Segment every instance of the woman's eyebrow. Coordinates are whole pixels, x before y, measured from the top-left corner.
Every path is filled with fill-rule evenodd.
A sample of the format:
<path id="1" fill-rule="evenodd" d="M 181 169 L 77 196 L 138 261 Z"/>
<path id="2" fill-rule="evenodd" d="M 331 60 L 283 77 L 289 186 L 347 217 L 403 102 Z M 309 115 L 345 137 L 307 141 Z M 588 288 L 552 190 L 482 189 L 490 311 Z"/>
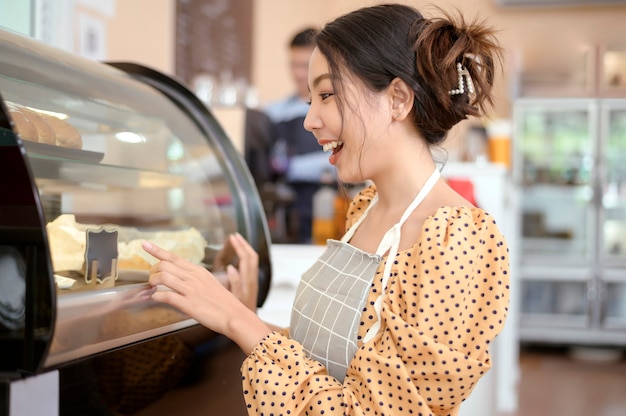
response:
<path id="1" fill-rule="evenodd" d="M 315 78 L 313 82 L 313 88 L 316 88 L 322 80 L 326 79 L 330 79 L 331 77 L 329 73 L 324 73 L 326 74 L 322 74 Z"/>

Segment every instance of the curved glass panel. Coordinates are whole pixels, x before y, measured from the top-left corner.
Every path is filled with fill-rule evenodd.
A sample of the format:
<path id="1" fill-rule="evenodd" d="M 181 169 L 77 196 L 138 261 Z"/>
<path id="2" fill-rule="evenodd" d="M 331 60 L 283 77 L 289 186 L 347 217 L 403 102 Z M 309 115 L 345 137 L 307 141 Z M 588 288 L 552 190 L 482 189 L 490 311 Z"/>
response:
<path id="1" fill-rule="evenodd" d="M 18 35 L 0 32 L 0 90 L 14 129 L 21 140 L 42 206 L 58 300 L 57 325 L 46 366 L 51 366 L 193 325 L 194 321 L 174 310 L 151 301 L 146 283 L 149 266 L 156 261 L 140 249 L 141 240 L 149 240 L 217 273 L 236 258 L 217 262 L 218 254 L 231 251 L 224 245 L 225 237 L 239 231 L 260 250 L 261 268 L 269 274 L 266 227 L 256 191 L 246 192 L 252 180 L 220 128 L 209 130 L 198 117 L 210 117 L 205 107 L 192 114 L 196 101 L 186 96 L 174 98 L 141 77 L 114 67 L 73 56 Z M 175 81 L 146 69 L 148 74 L 159 75 L 169 83 Z"/>
<path id="2" fill-rule="evenodd" d="M 50 268 L 40 209 L 32 184 L 30 173 L 21 152 L 17 137 L 4 123 L 0 123 L 0 203 L 0 343 L 2 350 L 0 357 L 0 372 L 10 374 L 18 370 L 23 371 L 35 372 L 41 369 L 53 333 L 54 317 L 54 290 L 50 277 Z M 5 115 L 2 104 L 0 101 L 0 114 Z"/>

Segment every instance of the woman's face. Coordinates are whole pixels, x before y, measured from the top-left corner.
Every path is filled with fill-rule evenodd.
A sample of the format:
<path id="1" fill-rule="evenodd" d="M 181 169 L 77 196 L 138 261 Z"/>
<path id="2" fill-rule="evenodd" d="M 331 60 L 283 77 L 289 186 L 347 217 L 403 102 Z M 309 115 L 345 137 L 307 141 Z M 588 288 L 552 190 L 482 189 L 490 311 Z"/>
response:
<path id="1" fill-rule="evenodd" d="M 367 90 L 362 82 L 351 79 L 342 78 L 342 92 L 334 91 L 327 61 L 323 54 L 316 48 L 310 58 L 308 82 L 311 95 L 309 111 L 304 122 L 304 127 L 314 135 L 324 150 L 330 152 L 329 163 L 336 166 L 339 179 L 347 183 L 355 183 L 372 178 L 385 155 L 384 149 L 380 148 L 385 141 L 385 133 L 391 119 L 390 110 L 385 107 L 384 93 L 376 94 Z M 336 93 L 341 93 L 343 117 L 340 110 Z"/>

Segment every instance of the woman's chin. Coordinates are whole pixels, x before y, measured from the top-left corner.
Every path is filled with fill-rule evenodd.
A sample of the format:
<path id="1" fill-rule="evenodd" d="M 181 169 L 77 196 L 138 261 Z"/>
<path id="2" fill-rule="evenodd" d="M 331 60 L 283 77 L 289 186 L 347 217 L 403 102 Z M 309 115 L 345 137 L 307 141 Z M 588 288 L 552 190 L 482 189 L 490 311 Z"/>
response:
<path id="1" fill-rule="evenodd" d="M 364 181 L 361 176 L 362 175 L 359 175 L 354 172 L 349 172 L 342 170 L 340 166 L 337 166 L 337 177 L 340 182 L 348 184 L 355 184 L 360 183 Z"/>

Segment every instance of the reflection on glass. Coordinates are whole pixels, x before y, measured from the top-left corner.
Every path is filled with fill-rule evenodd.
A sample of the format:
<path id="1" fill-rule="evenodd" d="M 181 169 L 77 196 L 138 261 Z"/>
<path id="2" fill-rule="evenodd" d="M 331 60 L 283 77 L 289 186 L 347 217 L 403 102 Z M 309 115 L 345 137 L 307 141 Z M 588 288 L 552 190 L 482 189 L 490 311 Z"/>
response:
<path id="1" fill-rule="evenodd" d="M 585 315 L 587 308 L 587 294 L 586 283 L 582 282 L 524 281 L 522 288 L 522 312 L 530 314 L 553 314 L 576 315 Z"/>
<path id="2" fill-rule="evenodd" d="M 26 286 L 25 282 L 26 266 L 21 254 L 17 249 L 9 246 L 0 246 L 0 333 L 8 331 L 19 331 L 24 329 L 25 311 L 25 296 Z"/>
<path id="3" fill-rule="evenodd" d="M 524 251 L 528 254 L 534 253 L 540 255 L 554 254 L 580 259 L 586 258 L 590 253 L 590 207 L 593 197 L 591 185 L 593 166 L 593 141 L 590 134 L 589 113 L 585 107 L 570 109 L 545 105 L 526 105 L 521 113 L 519 146 L 522 157 L 522 183 L 524 187 L 522 206 L 523 211 L 522 226 Z"/>
<path id="4" fill-rule="evenodd" d="M 611 88 L 626 88 L 626 51 L 622 49 L 623 50 L 615 49 L 609 49 L 604 51 L 602 59 L 603 80 L 606 87 Z"/>
<path id="5" fill-rule="evenodd" d="M 543 183 L 575 185 L 589 183 L 593 160 L 592 155 L 593 150 L 592 141 L 589 135 L 588 116 L 587 111 L 569 111 L 529 110 L 524 113 L 523 126 L 523 132 L 524 136 L 521 142 L 524 161 L 524 183 L 529 184 Z"/>
<path id="6" fill-rule="evenodd" d="M 603 252 L 606 257 L 626 259 L 626 110 L 612 109 L 608 114 L 608 131 L 604 156 L 606 166 L 602 202 L 605 209 L 604 221 L 602 229 L 603 235 Z"/>
<path id="7" fill-rule="evenodd" d="M 258 249 L 260 261 L 260 303 L 264 300 L 269 288 L 270 272 L 267 231 L 258 197 L 242 160 L 207 108 L 198 105 L 196 98 L 174 80 L 141 66 L 123 63 L 104 65 L 78 58 L 17 35 L 3 32 L 0 57 L 0 89 L 13 129 L 5 122 L 0 129 L 0 158 L 10 180 L 5 182 L 0 246 L 14 243 L 25 259 L 26 273 L 20 272 L 19 262 L 0 254 L 0 335 L 15 338 L 15 342 L 2 344 L 0 371 L 32 371 L 73 360 L 195 325 L 188 317 L 151 301 L 146 280 L 153 259 L 146 258 L 139 244 L 147 239 L 202 267 L 216 272 L 235 259 L 225 258 L 224 238 L 238 230 Z M 95 279 L 85 279 L 86 234 L 89 229 L 115 231 L 118 238 L 95 261 L 110 264 L 118 278 L 98 281 L 98 266 Z M 53 345 L 48 345 L 56 322 Z M 27 301 L 24 320 L 24 297 Z"/>
<path id="8" fill-rule="evenodd" d="M 34 174 L 44 213 L 51 260 L 57 286 L 57 328 L 45 365 L 49 366 L 196 324 L 193 320 L 171 307 L 156 304 L 150 299 L 151 290 L 146 284 L 150 267 L 156 260 L 142 250 L 141 242 L 147 240 L 219 274 L 225 264 L 234 264 L 236 259 L 228 258 L 228 248 L 223 246 L 226 237 L 238 229 L 232 184 L 227 181 L 224 155 L 207 142 L 206 136 L 192 120 L 179 111 L 172 111 L 167 117 L 126 109 L 120 117 L 94 118 L 93 114 L 117 113 L 118 107 L 109 99 L 94 99 L 77 108 L 70 118 L 80 130 L 87 150 L 99 155 L 97 159 L 83 158 L 84 153 L 43 153 L 37 147 L 26 150 Z M 117 279 L 99 283 L 85 278 L 86 232 L 100 228 L 116 232 L 118 237 Z M 171 102 L 153 90 L 144 90 L 140 87 L 133 96 L 136 101 L 156 112 L 171 108 Z M 48 89 L 46 94 L 64 100 L 64 93 Z M 92 112 L 83 111 L 85 106 L 93 108 Z"/>
<path id="9" fill-rule="evenodd" d="M 609 283 L 607 286 L 606 313 L 607 319 L 616 318 L 626 321 L 626 283 Z"/>

